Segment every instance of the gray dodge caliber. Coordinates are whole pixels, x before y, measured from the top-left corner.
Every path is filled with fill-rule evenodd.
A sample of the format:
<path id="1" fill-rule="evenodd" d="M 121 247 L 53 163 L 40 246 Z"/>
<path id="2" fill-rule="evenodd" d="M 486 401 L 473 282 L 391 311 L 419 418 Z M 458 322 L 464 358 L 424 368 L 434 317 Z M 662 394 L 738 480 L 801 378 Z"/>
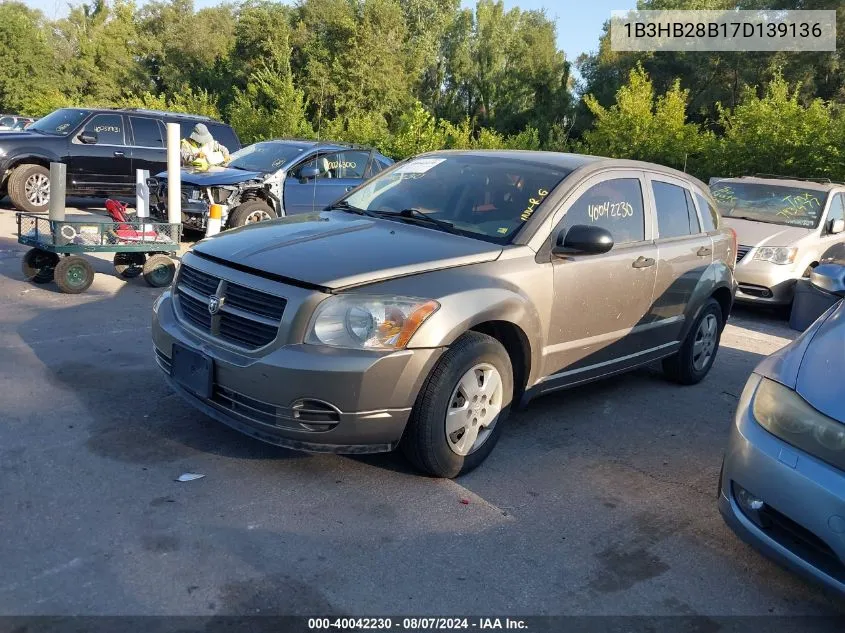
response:
<path id="1" fill-rule="evenodd" d="M 510 409 L 538 395 L 588 382 L 661 359 L 668 377 L 685 385 L 699 382 L 711 369 L 734 296 L 735 234 L 722 228 L 707 186 L 685 174 L 653 164 L 556 153 L 455 151 L 426 154 L 395 165 L 320 212 L 247 226 L 197 243 L 184 257 L 174 285 L 155 302 L 152 333 L 157 361 L 175 390 L 204 413 L 255 438 L 293 449 L 347 453 L 385 452 L 400 447 L 417 467 L 436 476 L 453 477 L 480 464 L 494 448 Z"/>

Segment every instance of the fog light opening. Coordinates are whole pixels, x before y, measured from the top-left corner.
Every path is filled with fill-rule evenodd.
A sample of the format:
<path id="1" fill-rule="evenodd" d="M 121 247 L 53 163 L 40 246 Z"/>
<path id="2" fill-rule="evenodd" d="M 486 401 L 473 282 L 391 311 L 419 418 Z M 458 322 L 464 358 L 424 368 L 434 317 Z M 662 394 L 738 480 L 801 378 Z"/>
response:
<path id="1" fill-rule="evenodd" d="M 764 517 L 762 513 L 765 509 L 766 505 L 764 501 L 735 482 L 732 482 L 732 489 L 733 495 L 744 515 L 760 527 L 765 528 L 769 526 L 768 520 Z"/>

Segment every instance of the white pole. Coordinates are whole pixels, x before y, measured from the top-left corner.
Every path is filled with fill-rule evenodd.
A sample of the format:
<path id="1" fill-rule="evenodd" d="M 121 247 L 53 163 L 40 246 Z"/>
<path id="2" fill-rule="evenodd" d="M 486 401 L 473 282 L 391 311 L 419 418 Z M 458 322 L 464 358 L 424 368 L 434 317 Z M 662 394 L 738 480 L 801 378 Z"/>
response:
<path id="1" fill-rule="evenodd" d="M 50 162 L 49 220 L 61 221 L 65 221 L 66 183 L 66 166 L 64 163 Z"/>
<path id="2" fill-rule="evenodd" d="M 167 159 L 168 193 L 167 200 L 168 222 L 172 224 L 181 224 L 181 188 L 180 125 L 176 123 L 167 123 Z"/>
<path id="3" fill-rule="evenodd" d="M 146 181 L 149 177 L 149 171 L 138 169 L 136 172 L 136 214 L 138 218 L 146 218 L 150 216 L 149 197 L 149 188 Z"/>

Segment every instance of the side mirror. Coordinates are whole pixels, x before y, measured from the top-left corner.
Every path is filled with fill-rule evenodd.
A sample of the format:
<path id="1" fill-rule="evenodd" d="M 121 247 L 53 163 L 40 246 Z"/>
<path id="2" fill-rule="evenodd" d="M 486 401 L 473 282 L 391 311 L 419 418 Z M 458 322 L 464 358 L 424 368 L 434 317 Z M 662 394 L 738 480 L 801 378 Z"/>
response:
<path id="1" fill-rule="evenodd" d="M 614 244 L 611 233 L 602 227 L 586 225 L 575 225 L 565 231 L 561 231 L 553 248 L 552 253 L 560 256 L 577 253 L 588 254 L 601 254 L 610 251 Z"/>
<path id="2" fill-rule="evenodd" d="M 83 131 L 77 137 L 82 143 L 87 144 L 96 144 L 98 139 L 96 133 L 91 132 Z"/>
<path id="3" fill-rule="evenodd" d="M 841 219 L 833 219 L 828 222 L 828 234 L 835 234 L 842 233 L 845 229 L 845 220 Z"/>
<path id="4" fill-rule="evenodd" d="M 299 174 L 299 179 L 302 181 L 306 181 L 317 178 L 321 173 L 320 169 L 315 166 L 313 167 L 306 167 L 301 170 Z"/>
<path id="5" fill-rule="evenodd" d="M 845 266 L 837 264 L 820 264 L 811 271 L 810 278 L 811 284 L 817 288 L 826 292 L 845 298 Z"/>

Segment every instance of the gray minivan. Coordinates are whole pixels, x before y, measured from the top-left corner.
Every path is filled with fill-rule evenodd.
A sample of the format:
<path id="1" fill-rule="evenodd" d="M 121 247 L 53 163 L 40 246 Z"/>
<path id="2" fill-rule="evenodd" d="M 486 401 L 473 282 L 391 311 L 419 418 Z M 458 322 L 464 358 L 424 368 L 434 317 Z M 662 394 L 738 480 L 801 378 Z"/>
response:
<path id="1" fill-rule="evenodd" d="M 444 151 L 419 156 L 387 169 L 322 212 L 279 219 L 239 228 L 199 242 L 184 256 L 177 279 L 155 304 L 152 333 L 157 361 L 175 390 L 201 411 L 260 440 L 296 449 L 353 453 L 389 451 L 399 446 L 421 470 L 451 478 L 480 464 L 493 449 L 512 405 L 523 404 L 533 397 L 628 370 L 659 359 L 670 378 L 687 385 L 700 381 L 710 371 L 734 296 L 735 236 L 719 226 L 719 217 L 706 185 L 685 174 L 653 164 L 567 154 L 535 152 Z"/>

